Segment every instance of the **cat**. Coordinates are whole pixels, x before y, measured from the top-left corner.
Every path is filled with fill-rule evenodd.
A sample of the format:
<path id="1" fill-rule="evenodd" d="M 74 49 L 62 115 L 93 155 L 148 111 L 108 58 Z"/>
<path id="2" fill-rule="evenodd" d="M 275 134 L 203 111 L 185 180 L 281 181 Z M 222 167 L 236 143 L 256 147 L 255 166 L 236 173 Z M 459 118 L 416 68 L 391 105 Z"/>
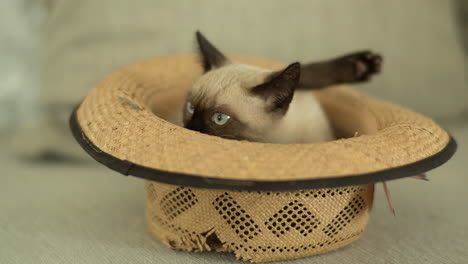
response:
<path id="1" fill-rule="evenodd" d="M 297 62 L 291 64 L 279 71 L 274 71 L 233 61 L 228 58 L 204 37 L 198 30 L 195 36 L 198 44 L 199 55 L 204 72 L 194 83 L 188 94 L 183 111 L 183 119 L 184 127 L 199 132 L 228 139 L 241 140 L 269 143 L 310 143 L 333 140 L 334 136 L 332 128 L 323 109 L 311 90 L 325 88 L 329 86 L 344 83 L 353 83 L 366 81 L 381 71 L 382 61 L 381 55 L 368 51 L 359 52 L 326 61 L 302 65 Z"/>

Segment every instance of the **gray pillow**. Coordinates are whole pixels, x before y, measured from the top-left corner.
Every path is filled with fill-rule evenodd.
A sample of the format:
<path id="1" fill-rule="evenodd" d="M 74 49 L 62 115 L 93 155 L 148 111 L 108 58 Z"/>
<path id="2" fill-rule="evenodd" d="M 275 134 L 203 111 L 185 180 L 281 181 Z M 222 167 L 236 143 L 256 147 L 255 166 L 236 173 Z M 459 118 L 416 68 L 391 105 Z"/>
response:
<path id="1" fill-rule="evenodd" d="M 365 92 L 408 107 L 435 118 L 442 119 L 459 115 L 467 110 L 468 89 L 464 74 L 466 70 L 460 46 L 457 40 L 457 29 L 453 19 L 451 2 L 435 0 L 353 1 L 255 1 L 255 5 L 249 0 L 230 2 L 219 1 L 123 0 L 59 0 L 49 0 L 50 13 L 45 37 L 44 59 L 42 67 L 42 101 L 44 105 L 59 104 L 72 104 L 78 102 L 94 84 L 111 72 L 126 64 L 153 56 L 194 51 L 194 30 L 199 29 L 213 42 L 225 52 L 266 57 L 282 61 L 286 63 L 298 60 L 304 62 L 326 59 L 346 53 L 369 48 L 382 53 L 385 58 L 384 73 L 361 88 Z M 64 148 L 61 143 L 57 148 Z"/>

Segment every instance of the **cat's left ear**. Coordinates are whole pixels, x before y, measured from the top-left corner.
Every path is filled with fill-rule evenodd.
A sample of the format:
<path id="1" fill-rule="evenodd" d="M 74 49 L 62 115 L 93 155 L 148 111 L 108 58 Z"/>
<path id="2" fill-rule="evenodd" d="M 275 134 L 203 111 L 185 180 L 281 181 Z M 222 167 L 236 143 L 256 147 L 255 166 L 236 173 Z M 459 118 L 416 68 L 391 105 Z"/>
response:
<path id="1" fill-rule="evenodd" d="M 281 71 L 273 73 L 268 77 L 266 82 L 253 88 L 251 91 L 252 93 L 265 99 L 268 106 L 268 110 L 273 111 L 281 111 L 285 112 L 288 108 L 292 100 L 295 90 L 298 85 L 300 76 L 301 68 L 301 64 L 297 62 L 291 64 Z"/>
<path id="2" fill-rule="evenodd" d="M 223 54 L 203 36 L 201 32 L 197 31 L 196 33 L 196 37 L 198 44 L 200 56 L 202 60 L 203 68 L 206 73 L 214 68 L 220 67 L 224 65 L 229 61 L 225 55 Z"/>

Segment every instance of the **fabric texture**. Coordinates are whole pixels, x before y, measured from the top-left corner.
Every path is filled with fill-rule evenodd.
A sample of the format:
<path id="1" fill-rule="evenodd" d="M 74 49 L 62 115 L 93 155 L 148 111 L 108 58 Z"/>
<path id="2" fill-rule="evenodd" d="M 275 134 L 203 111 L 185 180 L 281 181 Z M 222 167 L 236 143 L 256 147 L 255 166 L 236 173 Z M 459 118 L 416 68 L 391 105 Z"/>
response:
<path id="1" fill-rule="evenodd" d="M 371 49 L 382 53 L 385 57 L 384 73 L 359 89 L 384 99 L 398 103 L 435 118 L 442 119 L 462 115 L 467 107 L 468 90 L 464 74 L 466 70 L 460 46 L 457 41 L 457 29 L 453 18 L 451 1 L 426 0 L 408 1 L 403 0 L 378 2 L 369 0 L 350 1 L 340 4 L 328 1 L 260 1 L 253 6 L 249 0 L 232 3 L 205 0 L 199 1 L 101 0 L 66 1 L 48 0 L 49 11 L 43 51 L 41 101 L 46 110 L 40 127 L 32 129 L 19 139 L 21 148 L 30 153 L 44 149 L 80 155 L 79 151 L 73 147 L 71 137 L 64 136 L 62 127 L 66 126 L 66 117 L 58 123 L 48 117 L 58 111 L 53 105 L 69 105 L 68 111 L 100 80 L 115 70 L 127 64 L 154 56 L 194 51 L 194 31 L 199 28 L 214 43 L 226 52 L 264 57 L 281 61 L 285 63 L 298 60 L 304 62 L 320 60 L 363 49 Z M 39 140 L 28 140 L 28 136 L 40 129 L 50 132 L 41 134 Z"/>
<path id="2" fill-rule="evenodd" d="M 3 166 L 2 179 L 0 186 L 0 264 L 35 264 L 40 263 L 55 264 L 70 263 L 79 264 L 110 263 L 117 264 L 140 263 L 177 264 L 240 263 L 232 254 L 209 252 L 205 253 L 185 252 L 171 249 L 151 236 L 145 220 L 145 197 L 143 181 L 118 174 L 101 165 L 84 167 L 78 166 L 29 163 L 15 159 L 8 152 L 0 151 L 0 162 Z M 468 134 L 468 123 L 449 127 L 460 146 L 460 150 L 450 162 L 428 174 L 429 182 L 412 179 L 387 182 L 396 208 L 396 217 L 388 208 L 381 184 L 376 184 L 376 196 L 368 227 L 360 238 L 348 246 L 326 254 L 278 263 L 291 264 L 340 264 L 344 263 L 354 264 L 371 263 L 400 264 L 404 263 L 419 264 L 464 264 L 468 258 L 468 206 L 467 178 Z"/>

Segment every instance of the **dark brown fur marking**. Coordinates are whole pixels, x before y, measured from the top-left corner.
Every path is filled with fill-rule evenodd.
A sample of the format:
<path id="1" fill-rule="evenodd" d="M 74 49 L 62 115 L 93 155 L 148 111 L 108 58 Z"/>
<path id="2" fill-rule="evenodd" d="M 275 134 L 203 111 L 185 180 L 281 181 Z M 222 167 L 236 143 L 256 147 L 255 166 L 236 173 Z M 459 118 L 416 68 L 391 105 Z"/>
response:
<path id="1" fill-rule="evenodd" d="M 205 72 L 217 67 L 221 67 L 227 60 L 227 58 L 213 45 L 198 31 L 196 33 L 196 39 L 197 39 L 200 56 L 202 60 L 202 64 Z"/>
<path id="2" fill-rule="evenodd" d="M 302 67 L 301 72 L 302 70 L 301 78 L 299 83 L 300 89 L 318 89 L 337 84 L 362 82 L 370 79 L 374 74 L 380 73 L 383 60 L 381 55 L 373 53 L 369 51 L 363 51 L 361 52 L 354 53 L 330 60 L 321 62 L 307 64 Z"/>
<path id="3" fill-rule="evenodd" d="M 185 128 L 211 135 L 219 136 L 224 138 L 240 140 L 250 140 L 249 138 L 245 138 L 244 132 L 247 126 L 237 118 L 235 114 L 230 111 L 226 106 L 221 106 L 217 108 L 211 108 L 213 107 L 205 108 L 196 106 L 194 114 L 190 116 L 190 115 L 185 109 L 184 118 Z M 221 113 L 229 115 L 231 117 L 229 121 L 224 125 L 218 125 L 211 121 L 212 116 L 216 113 Z"/>
<path id="4" fill-rule="evenodd" d="M 302 66 L 298 63 L 291 64 L 282 71 L 271 73 L 263 83 L 250 89 L 252 96 L 257 96 L 265 100 L 264 106 L 268 116 L 272 118 L 280 118 L 286 114 L 296 89 L 320 89 L 328 86 L 345 83 L 355 83 L 369 80 L 375 74 L 381 71 L 382 57 L 369 51 L 362 51 L 325 61 L 307 64 Z M 207 134 L 232 139 L 256 141 L 262 141 L 264 132 L 254 131 L 251 125 L 241 121 L 231 109 L 225 107 L 214 107 L 216 100 L 221 87 L 213 87 L 214 91 L 210 91 L 209 96 L 205 91 L 211 87 L 201 87 L 196 95 L 189 95 L 188 100 L 194 105 L 195 111 L 192 115 L 184 108 L 184 124 L 186 128 Z M 205 72 L 228 65 L 230 61 L 198 31 L 196 35 L 199 48 L 199 55 Z M 211 120 L 215 113 L 222 113 L 231 116 L 230 120 L 225 125 L 218 125 Z"/>
<path id="5" fill-rule="evenodd" d="M 252 93 L 263 98 L 268 102 L 270 102 L 268 111 L 277 111 L 286 112 L 291 102 L 296 88 L 299 82 L 300 77 L 301 73 L 301 68 L 300 64 L 296 62 L 291 64 L 285 69 L 282 71 L 273 73 L 267 82 L 263 84 L 257 86 L 251 89 Z"/>

